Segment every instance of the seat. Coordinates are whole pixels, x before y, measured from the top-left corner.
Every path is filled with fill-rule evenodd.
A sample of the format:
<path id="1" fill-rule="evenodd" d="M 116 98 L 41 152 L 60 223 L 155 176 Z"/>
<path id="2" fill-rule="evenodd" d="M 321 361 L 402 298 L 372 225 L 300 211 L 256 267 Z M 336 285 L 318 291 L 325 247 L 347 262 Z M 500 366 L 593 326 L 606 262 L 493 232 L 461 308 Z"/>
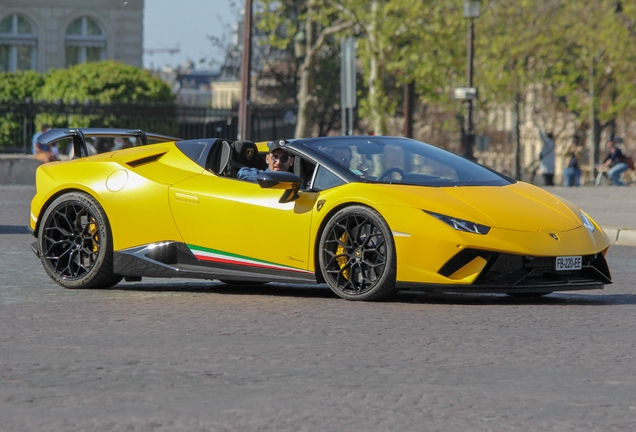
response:
<path id="1" fill-rule="evenodd" d="M 260 162 L 261 157 L 258 151 L 258 149 L 255 143 L 250 141 L 236 141 L 231 144 L 232 150 L 232 158 L 230 172 L 230 176 L 237 178 L 236 177 L 239 170 L 244 167 L 262 169 L 262 165 Z"/>

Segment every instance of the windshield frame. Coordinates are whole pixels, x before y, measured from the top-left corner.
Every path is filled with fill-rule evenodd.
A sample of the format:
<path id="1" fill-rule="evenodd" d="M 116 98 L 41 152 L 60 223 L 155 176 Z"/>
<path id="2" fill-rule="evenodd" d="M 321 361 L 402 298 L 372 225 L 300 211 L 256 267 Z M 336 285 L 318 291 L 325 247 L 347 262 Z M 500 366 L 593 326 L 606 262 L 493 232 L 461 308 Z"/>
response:
<path id="1" fill-rule="evenodd" d="M 339 137 L 322 137 L 303 140 L 295 140 L 294 144 L 301 144 L 316 161 L 350 182 L 361 182 L 379 184 L 394 184 L 433 187 L 480 186 L 504 186 L 516 183 L 516 180 L 492 169 L 435 146 L 409 138 L 389 136 L 343 136 Z M 376 175 L 366 175 L 356 168 L 346 167 L 328 154 L 328 149 L 347 147 L 355 154 L 353 158 L 359 162 L 363 155 L 373 158 L 379 155 L 385 155 L 386 146 L 398 147 L 404 149 L 404 155 L 408 154 L 429 160 L 443 168 L 455 171 L 456 179 L 451 179 L 412 172 L 407 172 L 408 177 L 401 179 L 383 179 Z M 379 159 L 380 163 L 385 160 Z"/>

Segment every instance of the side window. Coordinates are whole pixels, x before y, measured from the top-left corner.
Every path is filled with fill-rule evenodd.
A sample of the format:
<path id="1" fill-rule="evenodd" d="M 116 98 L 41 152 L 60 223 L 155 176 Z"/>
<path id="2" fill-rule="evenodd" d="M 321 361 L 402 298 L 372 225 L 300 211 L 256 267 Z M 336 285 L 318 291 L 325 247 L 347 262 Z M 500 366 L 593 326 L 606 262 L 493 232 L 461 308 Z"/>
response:
<path id="1" fill-rule="evenodd" d="M 323 166 L 319 164 L 317 171 L 312 187 L 312 189 L 320 191 L 335 187 L 344 183 L 344 181 Z"/>

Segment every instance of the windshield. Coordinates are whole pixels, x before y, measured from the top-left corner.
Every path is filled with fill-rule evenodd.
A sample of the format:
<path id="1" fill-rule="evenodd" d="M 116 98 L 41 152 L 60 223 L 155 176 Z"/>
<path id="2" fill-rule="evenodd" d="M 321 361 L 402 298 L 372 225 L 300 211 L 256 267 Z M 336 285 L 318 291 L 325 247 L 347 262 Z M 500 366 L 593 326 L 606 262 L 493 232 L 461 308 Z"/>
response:
<path id="1" fill-rule="evenodd" d="M 423 185 L 424 186 L 482 186 L 486 185 L 499 186 L 510 184 L 511 180 L 504 176 L 454 154 L 431 145 L 410 139 L 393 137 L 370 137 L 344 137 L 340 139 L 313 140 L 305 144 L 324 153 L 337 163 L 348 169 L 362 180 L 381 183 Z"/>

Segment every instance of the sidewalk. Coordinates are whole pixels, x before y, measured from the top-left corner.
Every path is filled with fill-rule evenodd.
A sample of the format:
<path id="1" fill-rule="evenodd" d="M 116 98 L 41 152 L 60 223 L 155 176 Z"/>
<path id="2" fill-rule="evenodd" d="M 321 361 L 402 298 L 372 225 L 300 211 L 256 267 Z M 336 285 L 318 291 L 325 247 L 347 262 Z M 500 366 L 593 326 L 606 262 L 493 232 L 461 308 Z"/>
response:
<path id="1" fill-rule="evenodd" d="M 569 201 L 581 208 L 600 225 L 614 244 L 625 246 L 636 246 L 636 187 L 629 186 L 625 187 L 607 186 L 587 186 L 570 188 L 562 187 L 544 187 L 544 189 Z"/>

